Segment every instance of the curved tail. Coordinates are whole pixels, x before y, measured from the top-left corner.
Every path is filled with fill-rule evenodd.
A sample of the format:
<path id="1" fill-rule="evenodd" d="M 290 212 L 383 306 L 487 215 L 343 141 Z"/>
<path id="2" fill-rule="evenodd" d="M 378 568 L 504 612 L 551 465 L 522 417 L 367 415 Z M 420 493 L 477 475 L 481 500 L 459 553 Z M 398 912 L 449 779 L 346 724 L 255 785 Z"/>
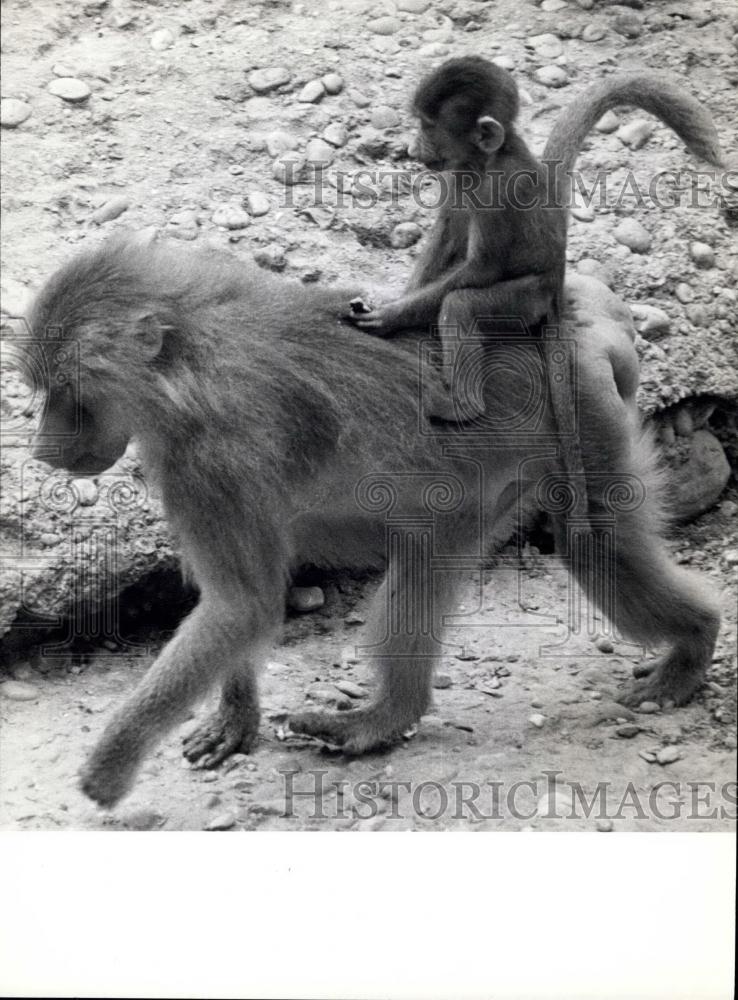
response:
<path id="1" fill-rule="evenodd" d="M 683 90 L 672 78 L 647 71 L 613 75 L 580 96 L 563 111 L 554 125 L 542 156 L 543 161 L 552 161 L 557 165 L 556 174 L 563 178 L 572 171 L 585 138 L 596 123 L 606 112 L 619 105 L 629 104 L 649 112 L 670 127 L 684 142 L 693 154 L 716 166 L 721 166 L 723 162 L 718 135 L 710 115 L 706 108 Z"/>

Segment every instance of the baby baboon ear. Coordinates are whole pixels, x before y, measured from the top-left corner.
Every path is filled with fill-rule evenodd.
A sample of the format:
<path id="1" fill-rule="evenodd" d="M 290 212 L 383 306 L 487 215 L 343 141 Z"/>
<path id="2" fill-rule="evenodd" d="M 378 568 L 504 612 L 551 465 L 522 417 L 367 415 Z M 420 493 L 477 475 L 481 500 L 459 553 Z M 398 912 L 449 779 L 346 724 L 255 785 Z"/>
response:
<path id="1" fill-rule="evenodd" d="M 481 151 L 488 155 L 495 152 L 501 147 L 505 140 L 505 128 L 498 120 L 490 116 L 483 116 L 478 118 L 474 136 L 475 143 Z"/>
<path id="2" fill-rule="evenodd" d="M 148 313 L 139 317 L 136 323 L 135 338 L 147 361 L 153 360 L 161 353 L 167 332 L 173 329 L 172 325 L 164 321 L 156 315 Z"/>

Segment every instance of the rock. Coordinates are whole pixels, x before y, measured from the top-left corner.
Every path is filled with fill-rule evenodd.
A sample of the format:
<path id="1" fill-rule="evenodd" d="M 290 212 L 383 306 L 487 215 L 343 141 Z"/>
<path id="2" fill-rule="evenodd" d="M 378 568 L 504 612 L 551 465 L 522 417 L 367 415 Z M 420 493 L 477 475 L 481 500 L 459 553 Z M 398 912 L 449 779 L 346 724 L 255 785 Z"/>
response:
<path id="1" fill-rule="evenodd" d="M 15 128 L 28 119 L 32 112 L 32 107 L 23 101 L 13 98 L 5 98 L 0 101 L 0 126 L 7 128 Z"/>
<path id="2" fill-rule="evenodd" d="M 91 506 L 95 504 L 99 495 L 98 488 L 93 479 L 87 478 L 80 478 L 72 481 L 71 486 L 76 493 L 81 506 Z"/>
<path id="3" fill-rule="evenodd" d="M 212 221 L 214 225 L 225 228 L 229 230 L 236 230 L 245 228 L 249 226 L 251 221 L 250 217 L 246 211 L 239 205 L 234 205 L 227 204 L 217 207 L 212 216 Z"/>
<path id="4" fill-rule="evenodd" d="M 325 90 L 321 80 L 314 80 L 305 84 L 298 95 L 297 100 L 302 103 L 318 103 L 325 95 Z"/>
<path id="5" fill-rule="evenodd" d="M 267 135 L 265 141 L 268 154 L 273 158 L 282 154 L 282 153 L 296 149 L 299 144 L 298 138 L 291 134 L 281 130 L 276 130 Z"/>
<path id="6" fill-rule="evenodd" d="M 424 13 L 429 7 L 431 3 L 431 0 L 397 0 L 396 6 L 397 10 L 418 15 Z"/>
<path id="7" fill-rule="evenodd" d="M 343 90 L 344 84 L 343 78 L 337 73 L 330 73 L 325 75 L 321 78 L 321 82 L 327 94 L 332 95 L 337 95 Z"/>
<path id="8" fill-rule="evenodd" d="M 304 171 L 306 164 L 305 157 L 296 151 L 287 151 L 277 158 L 273 164 L 272 172 L 275 179 L 287 185 L 295 185 L 304 175 Z"/>
<path id="9" fill-rule="evenodd" d="M 592 258 L 584 258 L 577 262 L 576 267 L 577 272 L 583 275 L 594 277 L 601 281 L 609 287 L 611 287 L 614 281 L 614 276 L 610 269 L 598 261 Z"/>
<path id="10" fill-rule="evenodd" d="M 569 81 L 567 73 L 562 67 L 554 65 L 549 65 L 541 67 L 535 71 L 534 76 L 539 83 L 550 88 L 559 88 L 567 85 Z"/>
<path id="11" fill-rule="evenodd" d="M 339 148 L 344 146 L 348 140 L 348 132 L 345 126 L 337 122 L 333 122 L 328 125 L 322 134 L 322 139 L 334 146 Z"/>
<path id="12" fill-rule="evenodd" d="M 676 494 L 674 505 L 674 511 L 678 520 L 684 522 L 691 520 L 712 507 L 718 500 L 728 482 L 731 473 L 730 466 L 720 441 L 707 429 L 698 429 L 689 440 L 691 445 L 687 460 L 676 466 L 671 467 L 671 482 Z"/>
<path id="13" fill-rule="evenodd" d="M 371 124 L 374 128 L 381 129 L 396 127 L 400 121 L 400 115 L 395 109 L 385 106 L 379 106 L 372 112 L 371 119 Z"/>
<path id="14" fill-rule="evenodd" d="M 8 680 L 0 685 L 0 696 L 16 701 L 33 701 L 38 699 L 39 695 L 38 689 L 32 685 L 21 681 Z"/>
<path id="15" fill-rule="evenodd" d="M 620 726 L 616 729 L 616 733 L 620 738 L 629 739 L 633 738 L 641 732 L 641 728 L 635 724 L 625 724 Z"/>
<path id="16" fill-rule="evenodd" d="M 537 55 L 542 59 L 551 60 L 555 59 L 562 55 L 564 51 L 564 47 L 559 37 L 554 34 L 540 34 L 528 38 L 526 44 L 534 49 Z"/>
<path id="17" fill-rule="evenodd" d="M 610 653 L 614 652 L 614 647 L 613 643 L 609 638 L 605 637 L 599 637 L 596 641 L 595 645 L 597 649 L 604 653 Z"/>
<path id="18" fill-rule="evenodd" d="M 289 592 L 287 604 L 290 609 L 298 612 L 305 613 L 316 610 L 324 606 L 325 602 L 325 598 L 323 590 L 320 587 L 314 586 L 312 587 L 292 587 Z"/>
<path id="19" fill-rule="evenodd" d="M 579 206 L 575 204 L 570 207 L 570 212 L 573 218 L 583 222 L 592 222 L 596 216 L 595 210 L 590 206 Z"/>
<path id="20" fill-rule="evenodd" d="M 690 244 L 689 251 L 692 259 L 698 267 L 710 268 L 714 266 L 715 262 L 715 254 L 713 249 L 707 244 L 696 241 Z"/>
<path id="21" fill-rule="evenodd" d="M 401 27 L 401 22 L 397 18 L 390 16 L 385 16 L 370 21 L 367 26 L 369 31 L 376 35 L 389 36 L 396 33 Z"/>
<path id="22" fill-rule="evenodd" d="M 416 223 L 410 222 L 400 223 L 394 227 L 390 237 L 390 241 L 393 248 L 398 249 L 405 249 L 413 245 L 419 241 L 422 236 L 422 230 Z"/>
<path id="23" fill-rule="evenodd" d="M 679 749 L 675 746 L 668 746 L 656 752 L 656 760 L 659 764 L 664 765 L 675 762 L 680 759 L 681 755 Z"/>
<path id="24" fill-rule="evenodd" d="M 250 86 L 259 94 L 268 93 L 289 83 L 291 79 L 291 74 L 287 68 L 279 66 L 256 70 L 250 73 L 247 79 Z"/>
<path id="25" fill-rule="evenodd" d="M 334 147 L 322 139 L 315 138 L 308 141 L 305 153 L 305 159 L 307 164 L 316 169 L 322 169 L 330 165 L 335 154 Z"/>
<path id="26" fill-rule="evenodd" d="M 208 822 L 204 828 L 207 831 L 222 831 L 230 829 L 235 825 L 236 819 L 232 812 L 225 812 L 218 815 Z"/>
<path id="27" fill-rule="evenodd" d="M 700 303 L 692 303 L 686 306 L 685 311 L 688 320 L 693 326 L 702 327 L 706 327 L 710 325 L 711 321 L 710 314 L 706 307 Z"/>
<path id="28" fill-rule="evenodd" d="M 598 832 L 612 832 L 614 828 L 613 820 L 609 819 L 597 819 L 596 822 L 596 828 Z"/>
<path id="29" fill-rule="evenodd" d="M 365 689 L 350 681 L 338 681 L 335 685 L 338 691 L 339 691 L 353 699 L 361 699 L 367 697 L 367 693 Z"/>
<path id="30" fill-rule="evenodd" d="M 638 751 L 638 756 L 640 757 L 648 763 L 656 763 L 656 758 L 655 754 L 645 750 Z"/>
<path id="31" fill-rule="evenodd" d="M 247 210 L 252 217 L 259 217 L 267 214 L 270 209 L 270 203 L 268 197 L 263 192 L 257 191 L 253 191 L 248 194 L 246 200 Z"/>
<path id="32" fill-rule="evenodd" d="M 590 23 L 583 29 L 581 37 L 584 42 L 594 42 L 600 40 L 606 36 L 606 29 L 598 24 Z"/>
<path id="33" fill-rule="evenodd" d="M 452 679 L 449 674 L 439 672 L 434 675 L 433 686 L 436 689 L 449 689 L 452 685 Z"/>
<path id="34" fill-rule="evenodd" d="M 615 227 L 613 235 L 617 242 L 629 248 L 632 252 L 641 254 L 646 253 L 650 250 L 651 244 L 651 236 L 644 226 L 636 220 L 631 218 L 626 218 Z"/>
<path id="35" fill-rule="evenodd" d="M 48 88 L 49 92 L 69 103 L 83 103 L 90 97 L 91 91 L 87 84 L 78 79 L 70 77 L 55 79 L 49 83 Z"/>
<path id="36" fill-rule="evenodd" d="M 124 826 L 130 830 L 143 831 L 151 830 L 160 826 L 165 822 L 165 817 L 153 809 L 139 808 L 125 812 L 119 817 Z"/>
<path id="37" fill-rule="evenodd" d="M 545 717 L 539 713 L 535 713 L 530 716 L 528 720 L 531 724 L 537 728 L 542 728 L 545 723 Z"/>
<path id="38" fill-rule="evenodd" d="M 676 285 L 675 294 L 677 298 L 681 303 L 686 304 L 692 302 L 694 298 L 694 292 L 690 285 L 685 282 L 681 282 Z"/>
<path id="39" fill-rule="evenodd" d="M 567 7 L 567 3 L 566 0 L 544 0 L 541 4 L 541 10 L 548 13 L 555 13 Z"/>
<path id="40" fill-rule="evenodd" d="M 660 707 L 657 702 L 647 701 L 643 701 L 639 706 L 638 711 L 643 714 L 653 714 L 659 711 Z"/>
<path id="41" fill-rule="evenodd" d="M 617 130 L 620 124 L 620 120 L 618 116 L 614 111 L 610 110 L 605 113 L 598 121 L 595 125 L 596 130 L 604 134 L 608 134 Z"/>
<path id="42" fill-rule="evenodd" d="M 354 611 L 350 611 L 344 618 L 345 624 L 350 625 L 359 625 L 364 624 L 365 620 L 364 616 Z"/>
<path id="43" fill-rule="evenodd" d="M 272 799 L 263 801 L 259 803 L 252 803 L 249 807 L 249 813 L 255 815 L 270 816 L 278 816 L 282 817 L 286 815 L 286 807 L 285 802 L 279 799 Z"/>
<path id="44" fill-rule="evenodd" d="M 634 39 L 640 36 L 643 30 L 643 20 L 641 16 L 632 12 L 624 12 L 618 14 L 613 21 L 613 29 L 625 38 Z"/>
<path id="45" fill-rule="evenodd" d="M 126 211 L 130 206 L 129 200 L 123 196 L 119 196 L 111 199 L 95 210 L 90 217 L 90 220 L 97 225 L 101 225 L 118 217 Z"/>
<path id="46" fill-rule="evenodd" d="M 372 101 L 370 97 L 356 90 L 351 90 L 348 95 L 357 108 L 365 108 L 371 105 Z"/>
<path id="47" fill-rule="evenodd" d="M 174 44 L 175 38 L 174 34 L 167 28 L 157 30 L 153 33 L 150 39 L 150 47 L 155 51 L 164 51 L 169 48 Z"/>
<path id="48" fill-rule="evenodd" d="M 618 139 L 630 148 L 636 150 L 644 146 L 653 133 L 655 127 L 653 122 L 643 119 L 639 119 L 623 125 L 618 129 L 617 134 Z"/>
<path id="49" fill-rule="evenodd" d="M 670 316 L 660 308 L 640 303 L 633 303 L 630 307 L 638 333 L 647 340 L 653 340 L 665 335 L 669 332 L 671 324 Z"/>

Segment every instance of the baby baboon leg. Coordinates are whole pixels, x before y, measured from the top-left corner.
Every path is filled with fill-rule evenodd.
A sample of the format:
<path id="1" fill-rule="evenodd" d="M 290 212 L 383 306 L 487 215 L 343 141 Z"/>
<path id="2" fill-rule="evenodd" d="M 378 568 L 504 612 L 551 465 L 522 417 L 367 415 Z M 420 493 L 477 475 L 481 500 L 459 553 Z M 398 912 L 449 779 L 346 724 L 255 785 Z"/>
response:
<path id="1" fill-rule="evenodd" d="M 219 707 L 199 725 L 184 741 L 184 756 L 193 763 L 197 762 L 201 767 L 214 768 L 234 752 L 249 753 L 258 737 L 260 716 L 256 675 L 253 667 L 249 664 L 241 674 L 232 674 L 224 681 Z"/>

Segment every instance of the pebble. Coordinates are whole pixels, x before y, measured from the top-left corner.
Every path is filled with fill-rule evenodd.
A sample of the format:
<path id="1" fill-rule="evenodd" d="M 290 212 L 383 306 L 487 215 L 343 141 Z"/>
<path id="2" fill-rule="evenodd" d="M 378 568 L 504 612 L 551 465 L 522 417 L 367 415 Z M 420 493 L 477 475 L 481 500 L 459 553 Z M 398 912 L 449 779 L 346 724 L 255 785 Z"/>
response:
<path id="1" fill-rule="evenodd" d="M 668 333 L 671 326 L 671 320 L 667 313 L 660 308 L 640 303 L 634 303 L 630 306 L 635 322 L 636 328 L 639 334 L 648 340 L 655 339 Z"/>
<path id="2" fill-rule="evenodd" d="M 7 128 L 15 128 L 29 118 L 32 112 L 32 107 L 23 101 L 13 98 L 5 98 L 0 101 L 0 126 Z"/>
<path id="3" fill-rule="evenodd" d="M 614 828 L 613 820 L 607 819 L 598 819 L 596 822 L 596 830 L 599 832 L 612 832 Z"/>
<path id="4" fill-rule="evenodd" d="M 214 225 L 225 228 L 229 230 L 237 230 L 249 227 L 251 220 L 249 215 L 241 206 L 225 204 L 217 207 L 212 216 L 212 221 Z"/>
<path id="5" fill-rule="evenodd" d="M 333 146 L 322 139 L 318 138 L 313 138 L 308 141 L 305 152 L 305 159 L 307 164 L 314 168 L 322 169 L 330 165 L 335 155 L 335 150 Z"/>
<path id="6" fill-rule="evenodd" d="M 90 218 L 93 223 L 100 225 L 106 222 L 111 221 L 123 214 L 130 206 L 129 200 L 122 196 L 118 196 L 107 201 L 93 212 Z"/>
<path id="7" fill-rule="evenodd" d="M 174 44 L 175 38 L 174 34 L 167 28 L 156 30 L 152 35 L 150 41 L 151 48 L 155 51 L 164 51 L 169 48 Z"/>
<path id="8" fill-rule="evenodd" d="M 738 565 L 738 549 L 730 549 L 725 551 L 723 557 L 726 562 L 728 566 L 734 566 Z M 721 506 L 724 508 L 727 506 L 727 502 Z"/>
<path id="9" fill-rule="evenodd" d="M 285 802 L 279 799 L 272 799 L 263 801 L 259 803 L 254 803 L 249 806 L 249 813 L 256 815 L 271 816 L 286 816 L 286 810 Z"/>
<path id="10" fill-rule="evenodd" d="M 616 729 L 616 733 L 620 738 L 629 739 L 633 738 L 641 732 L 641 728 L 635 724 L 625 724 L 620 726 Z"/>
<path id="11" fill-rule="evenodd" d="M 325 90 L 321 80 L 313 80 L 305 84 L 299 93 L 297 97 L 298 102 L 305 103 L 318 103 L 325 95 Z"/>
<path id="12" fill-rule="evenodd" d="M 48 88 L 49 92 L 58 97 L 70 103 L 81 103 L 86 101 L 90 97 L 91 91 L 89 87 L 82 81 L 75 78 L 67 77 L 55 79 L 49 83 Z"/>
<path id="13" fill-rule="evenodd" d="M 356 699 L 361 699 L 367 697 L 367 691 L 352 681 L 342 680 L 335 683 L 336 689 L 351 698 Z"/>
<path id="14" fill-rule="evenodd" d="M 550 88 L 559 88 L 567 85 L 569 81 L 567 73 L 562 67 L 554 65 L 550 65 L 541 67 L 534 72 L 535 79 L 541 84 Z"/>
<path id="15" fill-rule="evenodd" d="M 282 154 L 282 153 L 296 149 L 299 144 L 298 138 L 290 133 L 280 130 L 276 130 L 267 134 L 265 142 L 268 154 L 273 158 Z"/>
<path id="16" fill-rule="evenodd" d="M 39 692 L 37 688 L 30 684 L 21 681 L 9 680 L 0 685 L 0 695 L 15 701 L 29 701 L 36 700 L 39 696 Z"/>
<path id="17" fill-rule="evenodd" d="M 617 138 L 631 149 L 636 150 L 642 148 L 647 142 L 653 133 L 655 127 L 653 122 L 643 119 L 639 119 L 621 126 L 617 132 Z"/>
<path id="18" fill-rule="evenodd" d="M 541 6 L 541 10 L 548 13 L 555 13 L 567 7 L 567 3 L 566 0 L 543 0 Z"/>
<path id="19" fill-rule="evenodd" d="M 613 643 L 609 638 L 605 637 L 601 637 L 596 640 L 595 645 L 597 649 L 604 653 L 610 653 L 614 652 L 614 647 Z"/>
<path id="20" fill-rule="evenodd" d="M 586 223 L 594 221 L 596 214 L 594 209 L 590 206 L 582 206 L 572 205 L 570 212 L 573 218 Z"/>
<path id="21" fill-rule="evenodd" d="M 218 815 L 208 822 L 204 828 L 207 831 L 221 831 L 230 829 L 235 825 L 236 819 L 232 812 L 225 812 Z"/>
<path id="22" fill-rule="evenodd" d="M 714 266 L 715 260 L 714 250 L 709 245 L 702 242 L 695 241 L 690 244 L 689 252 L 692 259 L 699 267 L 709 268 Z"/>
<path id="23" fill-rule="evenodd" d="M 416 223 L 410 222 L 404 222 L 395 226 L 390 237 L 390 242 L 393 248 L 398 249 L 405 249 L 417 243 L 422 238 L 422 230 Z"/>
<path id="24" fill-rule="evenodd" d="M 337 122 L 333 122 L 328 125 L 322 134 L 322 138 L 327 142 L 336 147 L 343 147 L 348 140 L 348 131 L 345 126 Z"/>
<path id="25" fill-rule="evenodd" d="M 530 716 L 528 720 L 531 724 L 537 728 L 542 728 L 545 723 L 545 716 L 539 713 L 535 713 Z"/>
<path id="26" fill-rule="evenodd" d="M 92 478 L 79 478 L 72 481 L 71 485 L 77 496 L 81 506 L 91 506 L 95 504 L 99 495 L 98 487 Z"/>
<path id="27" fill-rule="evenodd" d="M 644 760 L 649 763 L 656 763 L 656 758 L 655 754 L 645 750 L 638 751 L 638 756 Z"/>
<path id="28" fill-rule="evenodd" d="M 620 121 L 619 117 L 614 111 L 610 110 L 605 113 L 598 121 L 595 125 L 595 129 L 601 133 L 608 134 L 617 130 L 620 125 Z"/>
<path id="29" fill-rule="evenodd" d="M 383 36 L 389 36 L 395 34 L 401 27 L 401 22 L 397 18 L 390 16 L 386 16 L 375 19 L 369 22 L 367 26 L 369 31 L 375 34 Z"/>
<path id="30" fill-rule="evenodd" d="M 643 20 L 639 15 L 632 12 L 624 12 L 619 14 L 614 18 L 613 27 L 616 32 L 627 38 L 633 39 L 638 37 L 642 34 L 643 28 Z"/>
<path id="31" fill-rule="evenodd" d="M 122 823 L 130 830 L 143 831 L 151 830 L 163 824 L 165 817 L 154 810 L 143 808 L 131 810 L 122 814 L 120 818 Z"/>
<path id="32" fill-rule="evenodd" d="M 699 327 L 705 327 L 710 325 L 711 321 L 709 312 L 705 306 L 699 303 L 692 303 L 686 306 L 685 311 L 687 318 L 692 325 Z"/>
<path id="33" fill-rule="evenodd" d="M 435 674 L 433 681 L 433 687 L 436 689 L 447 689 L 451 687 L 453 682 L 451 676 L 445 673 L 439 673 L 441 672 Z"/>
<path id="34" fill-rule="evenodd" d="M 675 294 L 677 298 L 681 303 L 686 304 L 692 302 L 694 298 L 694 292 L 690 285 L 685 282 L 681 282 L 676 285 Z"/>
<path id="35" fill-rule="evenodd" d="M 659 711 L 660 707 L 657 702 L 647 701 L 643 701 L 639 706 L 638 711 L 642 714 L 653 714 Z"/>
<path id="36" fill-rule="evenodd" d="M 326 92 L 330 95 L 337 95 L 343 90 L 344 84 L 343 78 L 338 73 L 330 73 L 323 76 L 321 79 L 322 84 Z"/>
<path id="37" fill-rule="evenodd" d="M 270 210 L 270 203 L 268 197 L 263 192 L 257 191 L 253 191 L 248 194 L 246 200 L 247 209 L 250 215 L 254 217 L 259 217 L 267 214 Z"/>
<path id="38" fill-rule="evenodd" d="M 248 77 L 248 82 L 255 91 L 260 94 L 267 93 L 287 84 L 291 79 L 291 74 L 287 68 L 279 66 L 256 70 L 250 73 Z"/>
<path id="39" fill-rule="evenodd" d="M 320 587 L 314 586 L 312 587 L 292 587 L 289 592 L 287 602 L 290 609 L 298 612 L 305 613 L 316 610 L 324 606 L 325 602 L 325 598 L 323 590 Z"/>
<path id="40" fill-rule="evenodd" d="M 272 173 L 275 179 L 287 185 L 292 185 L 301 180 L 306 163 L 304 156 L 296 151 L 286 151 L 275 160 L 273 164 Z"/>
<path id="41" fill-rule="evenodd" d="M 606 33 L 606 28 L 594 23 L 590 23 L 583 29 L 581 37 L 584 42 L 593 42 L 598 41 L 605 37 Z"/>
<path id="42" fill-rule="evenodd" d="M 617 242 L 627 247 L 634 253 L 646 253 L 650 250 L 651 244 L 651 235 L 640 222 L 631 218 L 626 218 L 613 230 L 613 235 Z"/>
<path id="43" fill-rule="evenodd" d="M 350 625 L 360 625 L 365 623 L 365 617 L 355 611 L 350 611 L 344 618 L 345 624 Z"/>
<path id="44" fill-rule="evenodd" d="M 395 109 L 385 106 L 379 106 L 372 112 L 371 119 L 371 123 L 374 128 L 381 129 L 396 127 L 400 121 L 400 115 Z"/>
<path id="45" fill-rule="evenodd" d="M 429 8 L 431 0 L 397 0 L 396 6 L 397 10 L 414 14 L 422 14 Z"/>
<path id="46" fill-rule="evenodd" d="M 527 44 L 534 49 L 537 55 L 543 59 L 552 60 L 557 58 L 563 54 L 564 50 L 564 46 L 558 36 L 549 33 L 532 36 L 527 39 Z"/>
<path id="47" fill-rule="evenodd" d="M 656 760 L 659 764 L 664 765 L 675 762 L 680 759 L 681 755 L 679 749 L 675 746 L 668 746 L 658 751 L 656 755 Z"/>
<path id="48" fill-rule="evenodd" d="M 593 277 L 601 281 L 609 287 L 613 285 L 614 277 L 611 271 L 599 261 L 592 258 L 584 258 L 576 263 L 577 272 L 584 275 Z"/>
<path id="49" fill-rule="evenodd" d="M 371 98 L 360 92 L 355 90 L 351 90 L 348 95 L 357 108 L 367 108 L 372 102 Z"/>

